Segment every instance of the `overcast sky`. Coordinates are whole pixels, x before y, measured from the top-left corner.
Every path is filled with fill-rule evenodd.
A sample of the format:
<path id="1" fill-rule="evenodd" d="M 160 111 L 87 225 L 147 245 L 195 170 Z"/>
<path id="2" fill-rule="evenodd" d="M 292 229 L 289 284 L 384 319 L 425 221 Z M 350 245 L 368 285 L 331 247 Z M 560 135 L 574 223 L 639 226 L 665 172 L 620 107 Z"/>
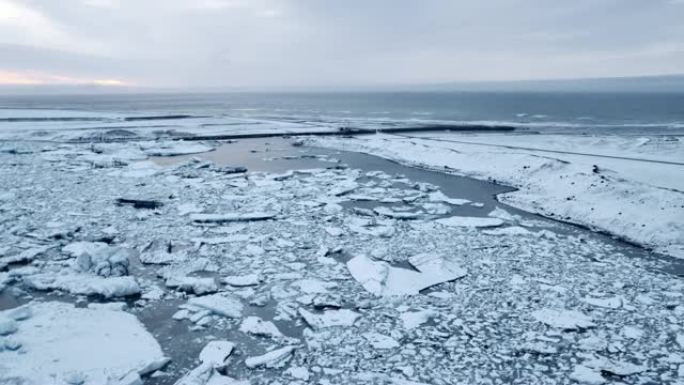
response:
<path id="1" fill-rule="evenodd" d="M 0 0 L 0 84 L 124 84 L 145 87 L 281 87 L 398 85 L 466 81 L 625 76 L 684 73 L 684 0 L 24 0 Z"/>

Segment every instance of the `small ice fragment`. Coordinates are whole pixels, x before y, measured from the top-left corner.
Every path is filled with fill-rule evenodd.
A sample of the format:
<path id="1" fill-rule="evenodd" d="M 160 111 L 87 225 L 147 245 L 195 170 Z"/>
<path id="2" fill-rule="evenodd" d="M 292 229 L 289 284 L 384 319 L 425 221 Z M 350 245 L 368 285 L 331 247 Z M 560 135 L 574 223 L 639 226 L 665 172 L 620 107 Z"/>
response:
<path id="1" fill-rule="evenodd" d="M 571 379 L 581 384 L 594 385 L 600 385 L 606 383 L 606 381 L 601 374 L 600 371 L 595 370 L 582 365 L 577 365 L 573 371 L 570 375 L 570 379 Z"/>
<path id="2" fill-rule="evenodd" d="M 141 253 L 139 257 L 140 261 L 145 264 L 169 264 L 173 263 L 186 261 L 188 257 L 187 253 L 183 251 L 174 252 L 170 252 L 166 249 L 155 249 L 157 250 L 152 250 Z"/>
<path id="3" fill-rule="evenodd" d="M 677 334 L 675 338 L 675 340 L 680 347 L 680 348 L 684 349 L 684 334 Z"/>
<path id="4" fill-rule="evenodd" d="M 239 330 L 244 333 L 253 335 L 266 337 L 273 338 L 280 338 L 284 337 L 274 323 L 270 321 L 265 321 L 258 317 L 254 316 L 251 316 L 244 319 L 241 324 Z"/>
<path id="5" fill-rule="evenodd" d="M 331 310 L 327 310 L 321 313 L 313 313 L 301 308 L 297 311 L 309 326 L 315 329 L 320 329 L 337 326 L 352 326 L 360 316 L 360 314 L 348 309 Z"/>
<path id="6" fill-rule="evenodd" d="M 341 228 L 337 227 L 325 227 L 325 232 L 334 237 L 336 237 L 341 236 L 344 232 Z"/>
<path id="7" fill-rule="evenodd" d="M 238 287 L 257 286 L 260 282 L 260 276 L 257 274 L 249 274 L 247 275 L 224 276 L 221 281 L 231 286 Z"/>
<path id="8" fill-rule="evenodd" d="M 230 318 L 240 318 L 244 307 L 238 298 L 233 295 L 226 293 L 220 293 L 199 297 L 191 298 L 187 304 L 197 307 L 208 310 L 216 314 Z"/>
<path id="9" fill-rule="evenodd" d="M 292 355 L 296 348 L 296 346 L 287 346 L 285 347 L 268 352 L 260 356 L 256 356 L 250 357 L 245 360 L 245 365 L 251 369 L 262 367 L 269 368 L 279 368 L 283 366 Z"/>
<path id="10" fill-rule="evenodd" d="M 172 319 L 176 320 L 180 321 L 178 320 L 188 319 L 190 316 L 190 312 L 186 309 L 181 309 L 172 315 Z"/>
<path id="11" fill-rule="evenodd" d="M 394 339 L 388 336 L 379 333 L 370 332 L 362 334 L 363 338 L 367 340 L 371 345 L 375 349 L 390 349 L 398 347 L 399 343 Z"/>
<path id="12" fill-rule="evenodd" d="M 622 307 L 623 303 L 622 297 L 618 297 L 604 298 L 598 298 L 586 297 L 582 300 L 589 304 L 594 306 L 612 309 L 616 309 Z"/>
<path id="13" fill-rule="evenodd" d="M 373 209 L 374 212 L 380 215 L 395 219 L 407 220 L 416 219 L 420 218 L 420 213 L 414 212 L 407 212 L 395 211 L 389 208 L 384 206 L 380 206 Z"/>
<path id="14" fill-rule="evenodd" d="M 440 191 L 436 191 L 428 194 L 428 197 L 431 202 L 444 202 L 453 205 L 457 205 L 459 206 L 472 202 L 466 199 L 450 198 Z"/>
<path id="15" fill-rule="evenodd" d="M 561 309 L 543 309 L 532 312 L 532 317 L 538 321 L 552 327 L 567 330 L 585 329 L 595 326 L 590 317 L 578 311 Z"/>
<path id="16" fill-rule="evenodd" d="M 644 335 L 644 331 L 641 329 L 634 327 L 630 326 L 626 326 L 622 328 L 622 333 L 626 338 L 635 339 L 639 339 Z"/>
<path id="17" fill-rule="evenodd" d="M 285 371 L 284 374 L 288 375 L 293 378 L 298 380 L 307 381 L 309 380 L 310 376 L 309 370 L 305 367 L 301 366 L 292 366 Z"/>
<path id="18" fill-rule="evenodd" d="M 189 143 L 181 141 L 173 141 L 169 142 L 165 142 L 155 143 L 152 147 L 143 148 L 144 153 L 149 156 L 173 156 L 193 154 L 208 152 L 213 151 L 215 148 L 211 146 L 199 143 Z"/>
<path id="19" fill-rule="evenodd" d="M 180 216 L 184 216 L 190 214 L 195 214 L 203 212 L 203 208 L 196 205 L 197 204 L 191 203 L 184 203 L 186 204 L 181 204 L 177 206 L 178 214 Z"/>
<path id="20" fill-rule="evenodd" d="M 405 329 L 410 330 L 415 328 L 429 321 L 433 317 L 437 314 L 435 311 L 429 310 L 424 310 L 420 311 L 405 312 L 400 314 L 400 318 L 402 321 Z"/>
<path id="21" fill-rule="evenodd" d="M 181 291 L 193 293 L 199 295 L 214 293 L 218 291 L 218 286 L 213 278 L 187 277 L 188 276 L 182 277 L 173 276 L 168 278 L 165 283 L 167 287 L 176 289 Z"/>
<path id="22" fill-rule="evenodd" d="M 221 340 L 217 340 L 213 341 L 210 341 L 202 350 L 199 355 L 199 358 L 202 363 L 208 363 L 217 368 L 224 366 L 226 361 L 233 351 L 235 346 L 232 342 Z"/>
<path id="23" fill-rule="evenodd" d="M 497 227 L 503 225 L 504 221 L 498 218 L 482 217 L 473 217 L 453 216 L 451 217 L 437 219 L 436 222 L 449 227 L 471 227 L 475 228 L 492 227 Z"/>
<path id="24" fill-rule="evenodd" d="M 533 234 L 528 230 L 519 226 L 510 226 L 512 227 L 507 227 L 488 230 L 485 230 L 482 232 L 488 235 L 505 236 L 523 236 Z"/>
<path id="25" fill-rule="evenodd" d="M 523 352 L 531 352 L 537 354 L 546 355 L 557 354 L 558 350 L 555 346 L 550 346 L 542 342 L 537 341 L 535 342 L 527 342 L 522 344 L 518 349 L 518 351 Z"/>
<path id="26" fill-rule="evenodd" d="M 309 294 L 318 294 L 327 293 L 329 289 L 332 289 L 336 287 L 336 284 L 331 282 L 326 282 L 316 279 L 304 279 L 293 283 L 292 286 L 299 288 L 301 292 Z"/>

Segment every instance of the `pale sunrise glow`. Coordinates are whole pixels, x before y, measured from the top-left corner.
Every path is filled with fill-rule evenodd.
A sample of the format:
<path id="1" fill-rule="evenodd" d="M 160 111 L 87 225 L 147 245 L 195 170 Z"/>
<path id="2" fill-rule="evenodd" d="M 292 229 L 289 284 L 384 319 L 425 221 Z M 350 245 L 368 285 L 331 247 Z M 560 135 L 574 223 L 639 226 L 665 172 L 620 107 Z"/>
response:
<path id="1" fill-rule="evenodd" d="M 38 72 L 22 72 L 0 71 L 0 86 L 5 85 L 85 85 L 110 86 L 122 86 L 131 84 L 117 79 L 92 79 L 69 76 L 51 74 Z"/>

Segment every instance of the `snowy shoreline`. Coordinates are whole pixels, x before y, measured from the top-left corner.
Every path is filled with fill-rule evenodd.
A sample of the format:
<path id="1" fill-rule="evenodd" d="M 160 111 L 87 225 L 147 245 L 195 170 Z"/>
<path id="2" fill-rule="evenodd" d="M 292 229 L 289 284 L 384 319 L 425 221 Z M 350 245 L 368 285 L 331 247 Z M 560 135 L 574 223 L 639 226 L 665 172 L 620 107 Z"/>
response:
<path id="1" fill-rule="evenodd" d="M 573 159 L 530 151 L 480 147 L 478 141 L 472 144 L 447 141 L 454 138 L 462 139 L 466 136 L 444 134 L 445 142 L 438 139 L 378 134 L 374 136 L 347 138 L 309 138 L 308 143 L 317 146 L 366 153 L 418 167 L 502 183 L 518 190 L 497 196 L 501 202 L 533 213 L 608 233 L 630 242 L 669 256 L 684 258 L 684 193 L 673 188 L 664 188 L 632 180 L 622 168 L 617 172 L 603 166 L 600 158 L 592 158 L 587 162 L 577 162 Z M 485 143 L 492 138 L 481 134 L 475 137 Z M 668 181 L 678 187 L 680 180 L 675 177 Z M 684 151 L 684 146 L 677 142 L 679 150 Z M 664 177 L 657 182 L 667 183 Z M 680 166 L 681 171 L 684 178 L 684 166 Z M 680 152 L 674 151 L 674 156 L 679 156 Z"/>

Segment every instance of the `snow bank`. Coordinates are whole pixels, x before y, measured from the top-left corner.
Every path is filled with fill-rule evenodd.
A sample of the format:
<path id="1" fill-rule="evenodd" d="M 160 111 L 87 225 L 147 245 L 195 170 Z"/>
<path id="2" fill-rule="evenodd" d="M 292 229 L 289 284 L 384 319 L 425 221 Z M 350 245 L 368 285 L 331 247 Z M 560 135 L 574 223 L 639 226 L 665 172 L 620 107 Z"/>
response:
<path id="1" fill-rule="evenodd" d="M 133 315 L 120 311 L 77 308 L 70 304 L 55 302 L 29 304 L 32 316 L 17 322 L 18 328 L 12 337 L 22 344 L 18 351 L 4 350 L 0 352 L 0 382 L 42 385 L 42 384 L 67 383 L 100 384 L 114 383 L 131 373 L 135 376 L 147 374 L 160 368 L 168 362 L 157 342 Z M 7 316 L 12 310 L 0 312 L 0 317 Z"/>
<path id="2" fill-rule="evenodd" d="M 624 170 L 631 170 L 639 175 L 643 173 L 657 172 L 661 165 L 653 163 L 649 168 L 620 168 L 621 172 L 615 172 L 608 167 L 601 167 L 602 158 L 590 158 L 598 167 L 558 154 L 547 153 L 541 154 L 523 149 L 512 149 L 463 143 L 379 134 L 357 138 L 315 138 L 310 140 L 316 145 L 369 153 L 410 164 L 433 169 L 447 169 L 452 172 L 485 180 L 493 180 L 516 187 L 520 190 L 498 196 L 502 202 L 546 216 L 603 230 L 666 254 L 684 258 L 684 192 L 671 188 L 665 188 L 641 182 Z M 681 171 L 680 175 L 684 177 L 684 166 L 671 166 Z M 670 178 L 679 179 L 669 170 Z"/>

